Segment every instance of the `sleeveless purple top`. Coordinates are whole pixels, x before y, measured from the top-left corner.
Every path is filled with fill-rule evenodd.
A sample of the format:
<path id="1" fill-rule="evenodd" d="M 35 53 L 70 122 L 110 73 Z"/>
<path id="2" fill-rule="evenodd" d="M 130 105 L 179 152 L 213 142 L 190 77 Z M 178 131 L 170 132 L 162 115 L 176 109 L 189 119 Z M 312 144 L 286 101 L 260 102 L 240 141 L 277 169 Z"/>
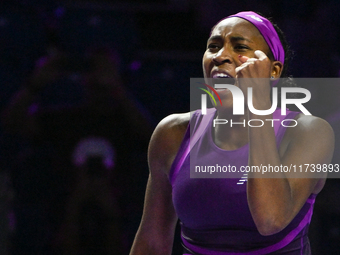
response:
<path id="1" fill-rule="evenodd" d="M 229 165 L 239 167 L 248 165 L 248 154 L 249 148 L 248 144 L 238 149 L 230 151 L 223 150 L 216 146 L 212 137 L 212 123 L 216 110 L 211 108 L 203 118 L 199 110 L 193 114 L 189 126 L 170 171 L 169 178 L 172 186 L 173 202 L 176 211 L 181 223 L 181 234 L 183 245 L 190 254 L 230 255 L 288 254 L 310 254 L 310 247 L 307 235 L 316 195 L 312 194 L 300 211 L 290 224 L 279 233 L 268 236 L 262 236 L 258 231 L 253 220 L 247 203 L 246 184 L 246 175 L 240 172 L 238 177 L 228 178 L 190 178 L 190 158 L 195 158 L 194 165 L 216 165 Z M 280 123 L 284 119 L 294 119 L 298 112 L 287 112 L 287 116 L 281 116 L 279 108 L 273 114 L 273 119 L 281 119 L 274 124 L 277 145 L 279 147 L 286 130 Z M 186 153 L 188 149 L 190 138 L 190 133 L 199 137 L 190 152 L 190 157 Z M 197 129 L 207 121 L 204 130 Z"/>

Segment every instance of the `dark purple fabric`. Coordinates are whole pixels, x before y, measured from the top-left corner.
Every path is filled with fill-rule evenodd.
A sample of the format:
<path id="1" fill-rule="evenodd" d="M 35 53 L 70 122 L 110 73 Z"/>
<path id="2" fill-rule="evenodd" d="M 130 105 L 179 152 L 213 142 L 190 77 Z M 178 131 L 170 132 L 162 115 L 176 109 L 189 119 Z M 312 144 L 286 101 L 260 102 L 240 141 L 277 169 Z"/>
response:
<path id="1" fill-rule="evenodd" d="M 190 158 L 194 157 L 197 165 L 210 163 L 212 165 L 217 163 L 221 165 L 234 165 L 238 167 L 248 165 L 248 144 L 234 151 L 223 151 L 214 144 L 212 136 L 212 124 L 210 124 L 190 152 L 190 157 L 184 159 L 182 165 L 177 173 L 175 170 L 183 155 L 182 155 L 189 143 L 189 128 L 184 140 L 170 172 L 170 178 L 173 189 L 173 203 L 181 223 L 183 243 L 188 250 L 196 249 L 196 254 L 215 254 L 229 254 L 233 252 L 255 254 L 267 254 L 265 253 L 253 253 L 254 251 L 266 249 L 270 252 L 278 250 L 285 252 L 292 251 L 286 254 L 309 254 L 303 252 L 309 249 L 307 230 L 312 212 L 315 195 L 312 195 L 292 222 L 282 232 L 269 236 L 262 236 L 258 232 L 248 207 L 246 191 L 246 183 L 239 184 L 243 173 L 236 179 L 227 178 L 219 179 L 196 179 L 190 178 Z M 199 125 L 196 123 L 205 122 L 198 111 L 190 123 L 193 134 Z M 274 127 L 278 146 L 281 142 L 286 129 L 280 125 Z M 287 116 L 281 116 L 279 110 L 274 113 L 273 118 L 283 119 Z M 207 113 L 207 119 L 211 122 L 215 114 L 215 111 Z M 299 113 L 296 112 L 288 112 L 287 118 L 292 119 Z M 211 252 L 199 253 L 207 250 Z"/>

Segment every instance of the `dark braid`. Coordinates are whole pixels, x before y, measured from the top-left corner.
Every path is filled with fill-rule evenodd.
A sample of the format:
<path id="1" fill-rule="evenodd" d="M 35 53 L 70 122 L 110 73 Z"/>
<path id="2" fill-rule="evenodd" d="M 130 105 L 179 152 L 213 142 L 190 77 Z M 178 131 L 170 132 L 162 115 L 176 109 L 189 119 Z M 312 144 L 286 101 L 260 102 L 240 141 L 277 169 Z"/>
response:
<path id="1" fill-rule="evenodd" d="M 284 87 L 297 87 L 297 86 L 293 78 L 289 73 L 289 66 L 291 59 L 292 61 L 293 52 L 290 47 L 283 32 L 278 26 L 277 24 L 273 22 L 272 18 L 267 18 L 272 24 L 275 29 L 277 33 L 285 53 L 285 57 L 284 62 L 283 69 L 281 73 L 281 78 L 277 85 L 276 86 L 278 89 L 278 107 L 281 107 L 281 88 Z M 299 98 L 300 95 L 297 93 L 288 93 L 286 98 Z M 291 110 L 299 110 L 294 106 L 287 107 Z M 273 54 L 270 51 L 270 55 L 268 57 L 272 60 L 274 60 Z M 264 17 L 263 15 L 257 12 L 260 15 Z"/>
<path id="2" fill-rule="evenodd" d="M 287 42 L 286 38 L 282 30 L 276 24 L 272 22 L 273 25 L 278 35 L 284 50 L 285 54 L 284 64 L 281 76 L 283 78 L 289 77 L 289 66 L 292 56 L 292 52 L 290 47 Z"/>

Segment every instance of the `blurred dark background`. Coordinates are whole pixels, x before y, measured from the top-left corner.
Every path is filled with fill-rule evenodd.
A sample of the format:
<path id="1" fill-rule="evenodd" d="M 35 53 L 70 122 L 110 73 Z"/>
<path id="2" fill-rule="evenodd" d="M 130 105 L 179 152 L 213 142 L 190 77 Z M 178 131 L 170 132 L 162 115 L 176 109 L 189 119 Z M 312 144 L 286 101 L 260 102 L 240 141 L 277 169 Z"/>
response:
<path id="1" fill-rule="evenodd" d="M 5 112 L 19 91 L 28 84 L 44 56 L 53 56 L 56 51 L 68 55 L 64 68 L 68 70 L 68 75 L 41 90 L 39 105 L 43 107 L 76 107 L 82 100 L 83 89 L 78 83 L 83 73 L 89 68 L 87 60 L 89 49 L 100 48 L 112 49 L 115 60 L 115 67 L 125 88 L 135 99 L 134 104 L 153 127 L 164 117 L 172 113 L 189 111 L 189 83 L 191 77 L 202 77 L 201 61 L 211 27 L 222 18 L 243 10 L 253 10 L 273 19 L 285 33 L 294 55 L 289 71 L 293 77 L 308 77 L 337 78 L 340 73 L 340 2 L 336 0 L 328 1 L 305 0 L 299 1 L 284 1 L 262 0 L 258 1 L 192 0 L 139 0 L 117 1 L 112 0 L 76 1 L 13 0 L 0 2 L 0 111 Z M 59 246 L 64 216 L 68 202 L 61 203 L 56 213 L 52 207 L 45 204 L 59 199 L 55 192 L 60 192 L 60 200 L 68 201 L 77 188 L 63 187 L 50 187 L 48 183 L 56 176 L 48 172 L 52 161 L 48 160 L 55 150 L 51 144 L 33 142 L 32 138 L 11 131 L 4 124 L 0 127 L 1 217 L 0 254 L 65 254 Z M 340 254 L 340 183 L 336 180 L 330 180 L 317 200 L 310 233 L 313 254 Z M 142 212 L 143 197 L 147 178 L 146 152 L 144 148 L 136 151 L 127 150 L 123 153 L 133 153 L 130 158 L 141 160 L 140 171 L 132 171 L 124 185 L 132 187 L 130 191 L 134 196 L 127 195 L 128 190 L 118 190 L 117 200 L 120 205 L 123 225 L 119 231 L 123 232 L 123 248 L 115 254 L 126 254 L 136 232 Z M 335 83 L 331 86 L 311 86 L 312 100 L 308 107 L 312 114 L 329 120 L 334 128 L 337 140 L 340 133 L 340 91 Z M 182 251 L 177 237 L 174 247 L 174 255 Z M 337 146 L 333 163 L 340 163 L 340 152 Z M 134 146 L 127 139 L 124 147 Z M 32 197 L 45 197 L 37 202 Z M 76 182 L 69 181 L 70 185 L 77 186 Z M 30 92 L 41 89 L 31 87 Z M 29 110 L 35 113 L 33 105 Z M 53 213 L 60 216 L 51 217 Z"/>

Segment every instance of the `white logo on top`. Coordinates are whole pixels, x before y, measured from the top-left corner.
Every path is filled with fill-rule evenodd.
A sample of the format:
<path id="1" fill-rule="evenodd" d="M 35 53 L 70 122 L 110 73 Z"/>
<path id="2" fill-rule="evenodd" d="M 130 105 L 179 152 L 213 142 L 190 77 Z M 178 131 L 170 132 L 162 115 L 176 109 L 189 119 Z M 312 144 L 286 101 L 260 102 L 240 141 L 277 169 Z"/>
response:
<path id="1" fill-rule="evenodd" d="M 263 22 L 262 19 L 254 15 L 246 15 L 260 22 Z"/>
<path id="2" fill-rule="evenodd" d="M 246 182 L 248 177 L 248 173 L 244 173 L 240 180 L 237 182 L 237 185 L 241 185 L 245 183 Z"/>

